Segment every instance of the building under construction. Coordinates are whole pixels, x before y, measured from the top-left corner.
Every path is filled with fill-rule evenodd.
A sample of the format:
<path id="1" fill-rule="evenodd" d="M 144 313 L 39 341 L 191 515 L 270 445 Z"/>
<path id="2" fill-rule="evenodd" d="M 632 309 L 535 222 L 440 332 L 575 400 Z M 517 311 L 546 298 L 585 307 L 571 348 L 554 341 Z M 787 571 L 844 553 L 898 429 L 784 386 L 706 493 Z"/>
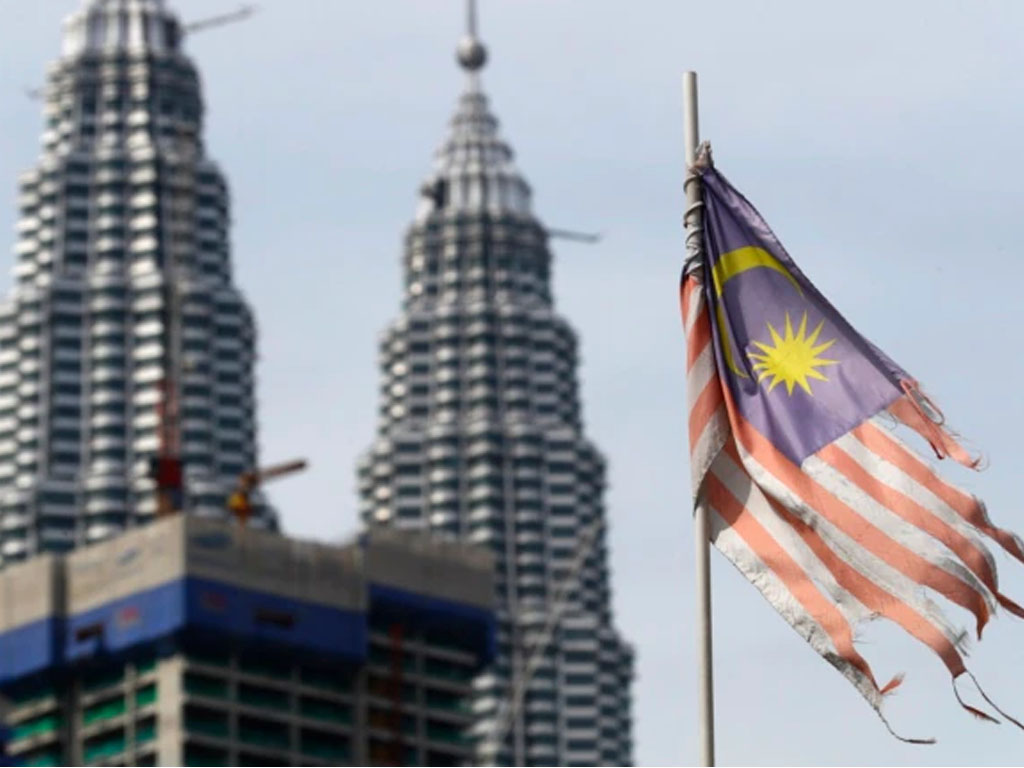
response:
<path id="1" fill-rule="evenodd" d="M 464 734 L 473 717 L 467 703 L 473 677 L 492 656 L 495 638 L 491 557 L 474 549 L 400 532 L 374 531 L 343 547 L 306 543 L 220 521 L 178 516 L 67 555 L 44 554 L 0 572 L 0 692 L 10 703 L 5 716 L 12 759 L 23 765 L 460 765 L 472 763 L 472 748 Z"/>

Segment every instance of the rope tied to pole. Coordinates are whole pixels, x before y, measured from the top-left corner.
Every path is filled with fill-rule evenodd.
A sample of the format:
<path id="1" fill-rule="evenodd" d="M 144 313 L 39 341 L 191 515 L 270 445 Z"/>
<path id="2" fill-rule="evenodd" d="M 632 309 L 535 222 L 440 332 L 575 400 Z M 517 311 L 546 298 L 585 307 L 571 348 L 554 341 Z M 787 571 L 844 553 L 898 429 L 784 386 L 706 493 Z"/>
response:
<path id="1" fill-rule="evenodd" d="M 692 194 L 694 201 L 685 208 L 683 216 L 685 231 L 684 246 L 687 254 L 683 271 L 684 277 L 700 267 L 703 250 L 703 212 L 705 205 L 699 193 Z M 710 142 L 704 141 L 698 146 L 694 163 L 687 167 L 683 187 L 689 201 L 691 188 L 695 184 L 699 189 L 701 170 L 713 166 Z"/>

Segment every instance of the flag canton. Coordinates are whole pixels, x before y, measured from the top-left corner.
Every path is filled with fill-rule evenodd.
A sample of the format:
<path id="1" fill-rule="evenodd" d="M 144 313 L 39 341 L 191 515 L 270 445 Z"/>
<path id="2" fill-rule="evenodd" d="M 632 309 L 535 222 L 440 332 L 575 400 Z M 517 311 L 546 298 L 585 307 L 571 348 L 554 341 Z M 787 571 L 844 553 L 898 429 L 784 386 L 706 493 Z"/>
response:
<path id="1" fill-rule="evenodd" d="M 718 366 L 742 415 L 796 465 L 902 396 L 898 381 L 906 376 L 854 330 L 800 272 L 757 211 L 712 168 L 704 172 L 706 266 L 711 278 L 705 282 Z"/>

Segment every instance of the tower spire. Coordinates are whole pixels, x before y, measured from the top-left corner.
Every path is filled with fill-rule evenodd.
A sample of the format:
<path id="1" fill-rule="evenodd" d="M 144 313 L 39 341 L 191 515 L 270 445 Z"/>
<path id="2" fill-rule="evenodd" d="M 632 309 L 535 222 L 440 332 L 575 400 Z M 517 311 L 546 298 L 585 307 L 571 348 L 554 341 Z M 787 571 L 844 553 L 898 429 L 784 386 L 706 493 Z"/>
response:
<path id="1" fill-rule="evenodd" d="M 85 53 L 98 54 L 114 54 L 126 52 L 147 52 L 157 54 L 171 54 L 180 50 L 182 31 L 176 15 L 166 7 L 165 0 L 84 0 L 79 10 L 67 18 L 65 25 L 63 54 L 68 57 L 75 57 Z"/>
<path id="2" fill-rule="evenodd" d="M 477 4 L 476 0 L 466 0 L 467 20 L 467 31 L 465 35 L 459 42 L 457 49 L 457 58 L 461 67 L 470 73 L 474 73 L 482 69 L 487 60 L 487 50 L 478 37 L 478 25 Z"/>

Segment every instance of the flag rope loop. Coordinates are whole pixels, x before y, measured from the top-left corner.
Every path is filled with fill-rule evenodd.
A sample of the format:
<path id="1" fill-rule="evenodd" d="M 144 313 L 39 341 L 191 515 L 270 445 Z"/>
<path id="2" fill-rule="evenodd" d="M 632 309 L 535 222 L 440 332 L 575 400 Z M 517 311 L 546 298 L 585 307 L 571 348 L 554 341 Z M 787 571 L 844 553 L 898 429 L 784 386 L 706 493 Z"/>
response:
<path id="1" fill-rule="evenodd" d="M 704 232 L 702 212 L 705 206 L 702 196 L 697 195 L 695 201 L 684 209 L 683 221 L 686 231 L 684 243 L 687 254 L 683 272 L 684 276 L 689 274 L 700 266 L 703 252 L 703 240 Z M 701 171 L 712 164 L 710 146 L 709 142 L 703 142 L 698 148 L 694 163 L 687 168 L 684 184 L 684 192 L 688 192 L 691 184 L 700 184 Z"/>

